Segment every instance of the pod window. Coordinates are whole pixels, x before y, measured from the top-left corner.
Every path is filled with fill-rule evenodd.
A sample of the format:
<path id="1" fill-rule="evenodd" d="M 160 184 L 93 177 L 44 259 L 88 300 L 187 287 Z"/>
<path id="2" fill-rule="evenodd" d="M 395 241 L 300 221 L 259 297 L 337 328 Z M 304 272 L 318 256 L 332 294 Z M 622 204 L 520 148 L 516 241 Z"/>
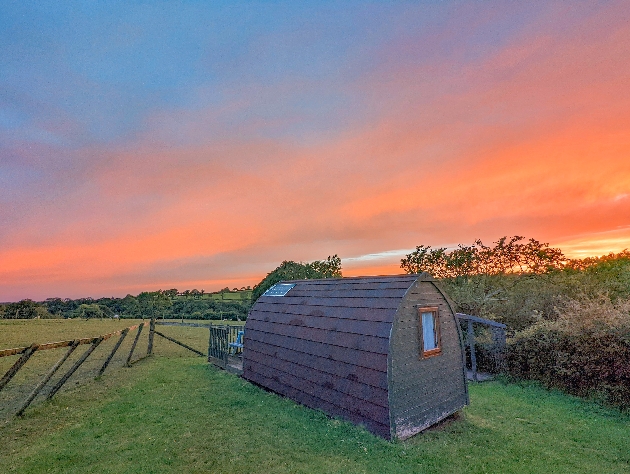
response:
<path id="1" fill-rule="evenodd" d="M 420 336 L 421 357 L 428 357 L 440 354 L 441 350 L 439 315 L 437 307 L 421 307 L 423 308 L 418 308 Z"/>
<path id="2" fill-rule="evenodd" d="M 290 290 L 295 286 L 295 284 L 281 283 L 277 283 L 266 291 L 262 296 L 266 296 L 279 297 L 285 296 L 288 292 Z"/>

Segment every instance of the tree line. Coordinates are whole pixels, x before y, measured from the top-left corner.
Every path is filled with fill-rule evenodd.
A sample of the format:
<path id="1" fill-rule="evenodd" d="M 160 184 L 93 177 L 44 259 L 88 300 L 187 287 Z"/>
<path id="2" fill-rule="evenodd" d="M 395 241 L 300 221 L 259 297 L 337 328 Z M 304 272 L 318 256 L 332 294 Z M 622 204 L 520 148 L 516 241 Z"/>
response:
<path id="1" fill-rule="evenodd" d="M 254 288 L 246 287 L 231 289 L 226 287 L 216 292 L 210 293 L 196 289 L 180 291 L 174 289 L 143 292 L 135 296 L 129 294 L 123 298 L 109 297 L 94 299 L 89 297 L 76 299 L 49 298 L 41 302 L 26 299 L 13 303 L 0 304 L 0 319 L 71 318 L 149 318 L 153 317 L 168 319 L 245 320 L 253 302 L 268 289 L 279 281 L 286 280 L 341 277 L 341 259 L 335 255 L 320 261 L 306 262 L 284 261 L 275 269 L 266 275 Z"/>
<path id="2" fill-rule="evenodd" d="M 245 320 L 251 304 L 251 288 L 233 289 L 225 288 L 217 292 L 208 294 L 201 290 L 187 290 L 180 292 L 176 289 L 142 292 L 135 296 L 129 294 L 123 298 L 116 297 L 65 299 L 55 297 L 39 302 L 27 299 L 12 303 L 0 304 L 0 318 L 9 319 L 61 318 L 151 318 L 180 319 Z"/>

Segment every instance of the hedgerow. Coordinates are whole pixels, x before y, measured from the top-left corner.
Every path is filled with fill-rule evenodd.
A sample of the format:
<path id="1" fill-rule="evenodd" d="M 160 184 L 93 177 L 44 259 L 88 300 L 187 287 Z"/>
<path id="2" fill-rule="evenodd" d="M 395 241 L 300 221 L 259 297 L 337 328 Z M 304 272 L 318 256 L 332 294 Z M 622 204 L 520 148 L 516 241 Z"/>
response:
<path id="1" fill-rule="evenodd" d="M 586 298 L 579 300 L 566 300 L 557 310 L 557 319 L 553 321 L 541 321 L 518 333 L 509 341 L 506 360 L 508 373 L 516 378 L 537 380 L 548 386 L 558 388 L 582 397 L 594 397 L 623 409 L 630 409 L 630 300 L 623 300 L 613 303 L 605 294 L 595 298 Z"/>

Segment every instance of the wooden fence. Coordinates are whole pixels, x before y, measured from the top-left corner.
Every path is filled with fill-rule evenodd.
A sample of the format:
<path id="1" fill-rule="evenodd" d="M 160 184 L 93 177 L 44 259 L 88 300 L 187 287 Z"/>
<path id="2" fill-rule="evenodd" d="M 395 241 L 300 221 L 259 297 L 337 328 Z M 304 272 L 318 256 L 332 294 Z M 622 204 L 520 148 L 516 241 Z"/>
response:
<path id="1" fill-rule="evenodd" d="M 166 326 L 200 327 L 209 329 L 207 358 L 209 362 L 228 371 L 236 373 L 242 373 L 242 358 L 240 357 L 241 351 L 236 348 L 231 349 L 229 344 L 237 342 L 238 333 L 243 330 L 243 326 L 237 325 L 219 325 L 195 323 L 189 323 L 169 321 L 159 321 L 155 324 Z M 156 331 L 157 334 L 202 356 L 207 356 L 183 343 Z"/>
<path id="2" fill-rule="evenodd" d="M 68 348 L 62 356 L 48 371 L 17 410 L 16 415 L 21 416 L 37 396 L 69 358 L 82 345 L 89 346 L 83 353 L 49 391 L 46 397 L 50 401 L 54 396 L 90 356 L 102 342 L 116 336 L 120 337 L 100 368 L 97 377 L 103 374 L 121 345 L 126 336 L 132 331 L 137 330 L 136 335 L 126 359 L 125 365 L 129 366 L 152 353 L 154 325 L 154 320 L 95 337 L 39 344 L 34 344 L 24 347 L 0 350 L 0 357 L 6 357 L 16 355 L 20 356 L 0 380 L 0 391 L 2 391 L 36 352 L 62 348 Z M 138 359 L 132 360 L 142 330 L 145 326 L 150 326 L 149 341 L 146 354 Z"/>
<path id="3" fill-rule="evenodd" d="M 231 349 L 230 344 L 237 341 L 239 331 L 244 331 L 242 326 L 225 325 L 227 326 L 214 326 L 210 328 L 208 355 L 208 361 L 230 372 L 239 374 L 242 373 L 242 359 L 239 355 L 240 351 L 236 346 Z"/>
<path id="4" fill-rule="evenodd" d="M 119 336 L 113 348 L 106 356 L 95 377 L 102 376 L 121 346 L 128 334 L 135 332 L 135 336 L 125 360 L 124 365 L 128 367 L 152 354 L 155 335 L 180 346 L 202 357 L 207 357 L 208 361 L 229 370 L 230 361 L 228 343 L 236 341 L 237 330 L 242 330 L 241 326 L 214 326 L 210 324 L 169 322 L 152 320 L 106 334 L 94 337 L 39 344 L 33 344 L 29 346 L 0 350 L 0 357 L 20 356 L 0 380 L 0 392 L 4 389 L 15 376 L 27 363 L 36 352 L 56 349 L 67 348 L 65 352 L 49 370 L 20 405 L 15 414 L 21 416 L 64 364 L 79 347 L 84 345 L 88 347 L 83 353 L 65 373 L 49 390 L 46 396 L 47 401 L 52 399 L 71 377 L 86 361 L 103 341 Z M 196 327 L 209 329 L 208 350 L 207 354 L 200 351 L 156 329 L 156 326 L 173 326 Z M 133 359 L 143 328 L 148 326 L 149 330 L 147 348 L 146 353 L 139 358 Z"/>
<path id="5" fill-rule="evenodd" d="M 501 372 L 504 367 L 504 355 L 506 344 L 506 335 L 505 333 L 506 325 L 495 321 L 461 313 L 456 313 L 457 321 L 466 323 L 466 333 L 465 341 L 469 348 L 471 364 L 472 380 L 478 381 L 477 361 L 475 345 L 476 339 L 474 329 L 474 323 L 490 329 L 492 336 L 492 342 L 491 351 L 493 355 L 495 372 Z"/>

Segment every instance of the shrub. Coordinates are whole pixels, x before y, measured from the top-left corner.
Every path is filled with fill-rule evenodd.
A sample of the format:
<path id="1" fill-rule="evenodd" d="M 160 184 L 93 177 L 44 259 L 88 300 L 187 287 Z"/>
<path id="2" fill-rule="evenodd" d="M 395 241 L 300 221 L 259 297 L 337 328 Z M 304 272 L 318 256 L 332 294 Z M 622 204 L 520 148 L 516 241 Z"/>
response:
<path id="1" fill-rule="evenodd" d="M 542 321 L 519 333 L 508 343 L 507 358 L 508 373 L 518 378 L 538 380 L 549 387 L 557 387 L 575 395 L 596 397 L 607 403 L 626 409 L 630 409 L 630 327 L 630 300 L 618 300 L 615 304 L 606 296 L 577 300 L 565 300 L 557 310 L 557 319 L 553 321 Z"/>
<path id="2" fill-rule="evenodd" d="M 218 313 L 213 310 L 208 310 L 203 313 L 203 319 L 208 320 L 217 320 L 221 319 L 219 313 Z"/>
<path id="3" fill-rule="evenodd" d="M 475 275 L 468 277 L 441 280 L 442 285 L 449 296 L 455 303 L 457 311 L 498 321 L 507 325 L 511 331 L 521 330 L 543 319 L 553 319 L 555 315 L 553 308 L 558 304 L 560 291 L 548 275 Z"/>

